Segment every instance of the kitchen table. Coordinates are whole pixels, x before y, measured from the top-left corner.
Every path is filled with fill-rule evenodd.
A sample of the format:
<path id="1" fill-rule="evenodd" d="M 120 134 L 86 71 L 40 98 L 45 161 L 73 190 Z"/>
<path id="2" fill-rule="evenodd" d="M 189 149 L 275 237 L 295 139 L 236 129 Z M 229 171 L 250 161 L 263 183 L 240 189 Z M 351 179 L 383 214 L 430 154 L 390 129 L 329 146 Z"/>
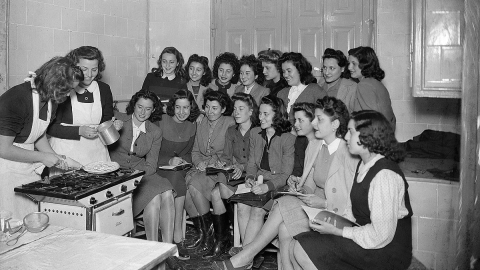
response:
<path id="1" fill-rule="evenodd" d="M 5 242 L 0 242 L 0 270 L 25 269 L 120 269 L 124 270 L 131 269 L 164 269 L 164 260 L 170 256 L 177 255 L 177 247 L 173 244 L 149 241 L 126 237 L 107 234 L 91 231 L 86 231 L 51 225 L 42 232 L 38 233 L 26 232 L 14 246 L 7 246 Z"/>

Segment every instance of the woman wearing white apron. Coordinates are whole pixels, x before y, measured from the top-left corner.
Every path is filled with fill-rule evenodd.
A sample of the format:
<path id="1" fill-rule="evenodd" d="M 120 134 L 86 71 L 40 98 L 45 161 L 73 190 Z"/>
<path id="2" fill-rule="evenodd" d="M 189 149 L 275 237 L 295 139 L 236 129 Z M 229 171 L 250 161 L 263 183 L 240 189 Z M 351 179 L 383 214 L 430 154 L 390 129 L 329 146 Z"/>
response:
<path id="1" fill-rule="evenodd" d="M 101 52 L 97 48 L 89 46 L 83 46 L 71 51 L 66 57 L 70 59 L 83 71 L 85 78 L 75 89 L 71 91 L 70 98 L 58 107 L 56 119 L 46 132 L 51 136 L 50 143 L 55 151 L 60 154 L 66 155 L 76 160 L 83 165 L 97 161 L 110 161 L 110 159 L 107 147 L 101 142 L 96 130 L 96 126 L 113 118 L 113 98 L 109 85 L 96 80 L 101 79 L 101 73 L 105 68 L 104 60 Z M 116 127 L 120 129 L 119 122 L 122 122 L 117 120 Z"/>
<path id="2" fill-rule="evenodd" d="M 72 68 L 72 62 L 64 57 L 55 57 L 43 65 L 23 83 L 12 88 L 0 96 L 0 209 L 12 211 L 15 218 L 21 218 L 32 211 L 38 211 L 38 206 L 30 199 L 14 192 L 14 187 L 41 179 L 40 174 L 45 166 L 49 167 L 56 166 L 64 168 L 81 166 L 70 159 L 67 165 L 65 158 L 54 152 L 46 139 L 45 132 L 59 103 L 64 101 L 72 88 L 84 77 L 79 69 Z"/>

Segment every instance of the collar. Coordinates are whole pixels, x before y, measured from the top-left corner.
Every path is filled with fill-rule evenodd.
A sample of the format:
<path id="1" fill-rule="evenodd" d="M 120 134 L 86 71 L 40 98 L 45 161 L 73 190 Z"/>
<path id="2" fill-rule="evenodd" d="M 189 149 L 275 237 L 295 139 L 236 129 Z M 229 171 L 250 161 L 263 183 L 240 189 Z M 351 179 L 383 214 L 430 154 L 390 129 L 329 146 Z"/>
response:
<path id="1" fill-rule="evenodd" d="M 266 131 L 266 129 L 261 129 L 261 131 L 257 134 L 260 134 L 266 141 L 267 136 Z M 275 130 L 274 136 L 272 136 L 272 138 L 276 136 L 280 136 L 283 134 L 279 131 Z"/>
<path id="2" fill-rule="evenodd" d="M 212 122 L 207 119 L 207 122 L 210 127 L 214 128 L 218 122 L 219 122 L 223 115 L 221 116 L 216 120 Z"/>
<path id="3" fill-rule="evenodd" d="M 169 81 L 173 81 L 171 80 L 175 79 L 176 75 L 174 74 L 167 76 L 163 74 L 162 73 L 162 77 L 160 78 L 165 79 L 166 77 Z"/>
<path id="4" fill-rule="evenodd" d="M 230 81 L 227 85 L 223 85 L 219 83 L 218 78 L 217 80 L 216 78 L 215 83 L 219 88 L 220 89 L 228 89 L 230 88 L 232 83 Z"/>
<path id="5" fill-rule="evenodd" d="M 139 130 L 144 133 L 146 133 L 146 121 L 142 122 L 142 123 L 138 128 L 135 124 L 133 120 L 133 116 L 134 117 L 132 113 L 132 126 L 134 130 Z"/>
<path id="6" fill-rule="evenodd" d="M 291 92 L 302 91 L 308 86 L 306 85 L 305 85 L 301 83 L 297 86 L 292 86 L 291 88 Z"/>
<path id="7" fill-rule="evenodd" d="M 327 92 L 331 92 L 337 90 L 335 89 L 339 89 L 342 78 L 338 78 L 340 79 L 337 79 L 337 81 L 333 82 L 334 84 L 332 87 L 328 88 L 328 84 L 329 85 L 326 81 L 323 85 L 323 89 Z"/>
<path id="8" fill-rule="evenodd" d="M 245 92 L 246 94 L 248 92 L 249 94 L 251 90 L 255 87 L 256 83 L 257 82 L 253 82 L 253 84 L 249 87 L 244 86 Z"/>
<path id="9" fill-rule="evenodd" d="M 331 155 L 336 152 L 340 144 L 341 140 L 340 138 L 336 138 L 332 143 L 328 144 L 323 140 L 321 144 L 322 144 L 322 148 L 324 144 L 325 145 L 326 145 L 330 155 Z"/>
<path id="10" fill-rule="evenodd" d="M 363 164 L 363 162 L 359 163 L 361 164 L 358 172 L 359 174 L 363 174 L 367 172 L 368 172 L 369 169 L 374 166 L 377 161 L 383 158 L 384 158 L 384 156 L 380 154 L 378 154 L 373 158 L 368 162 L 369 163 Z"/>

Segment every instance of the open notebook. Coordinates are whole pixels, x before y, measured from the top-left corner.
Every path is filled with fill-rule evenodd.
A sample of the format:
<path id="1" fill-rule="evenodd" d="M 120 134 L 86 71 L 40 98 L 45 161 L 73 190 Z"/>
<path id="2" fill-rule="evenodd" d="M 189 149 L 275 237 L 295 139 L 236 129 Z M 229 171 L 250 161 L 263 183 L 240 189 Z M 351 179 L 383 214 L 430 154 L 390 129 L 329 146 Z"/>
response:
<path id="1" fill-rule="evenodd" d="M 325 209 L 311 208 L 313 207 L 304 206 L 302 205 L 303 210 L 305 211 L 309 219 L 313 222 L 317 220 L 327 221 L 325 219 L 330 218 L 330 223 L 334 225 L 338 228 L 342 229 L 345 227 L 353 227 L 358 226 L 360 225 L 347 219 L 343 217 Z"/>

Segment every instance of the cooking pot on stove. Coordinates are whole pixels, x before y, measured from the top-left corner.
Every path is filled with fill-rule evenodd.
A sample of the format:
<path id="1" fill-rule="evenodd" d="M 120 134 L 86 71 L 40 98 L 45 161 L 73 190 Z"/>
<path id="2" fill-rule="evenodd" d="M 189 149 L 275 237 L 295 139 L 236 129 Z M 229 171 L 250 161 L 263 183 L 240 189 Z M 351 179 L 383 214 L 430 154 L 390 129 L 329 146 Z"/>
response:
<path id="1" fill-rule="evenodd" d="M 114 143 L 118 140 L 120 136 L 119 132 L 115 129 L 114 122 L 110 120 L 103 123 L 98 126 L 97 129 L 98 135 L 103 144 L 108 145 L 110 145 Z"/>

